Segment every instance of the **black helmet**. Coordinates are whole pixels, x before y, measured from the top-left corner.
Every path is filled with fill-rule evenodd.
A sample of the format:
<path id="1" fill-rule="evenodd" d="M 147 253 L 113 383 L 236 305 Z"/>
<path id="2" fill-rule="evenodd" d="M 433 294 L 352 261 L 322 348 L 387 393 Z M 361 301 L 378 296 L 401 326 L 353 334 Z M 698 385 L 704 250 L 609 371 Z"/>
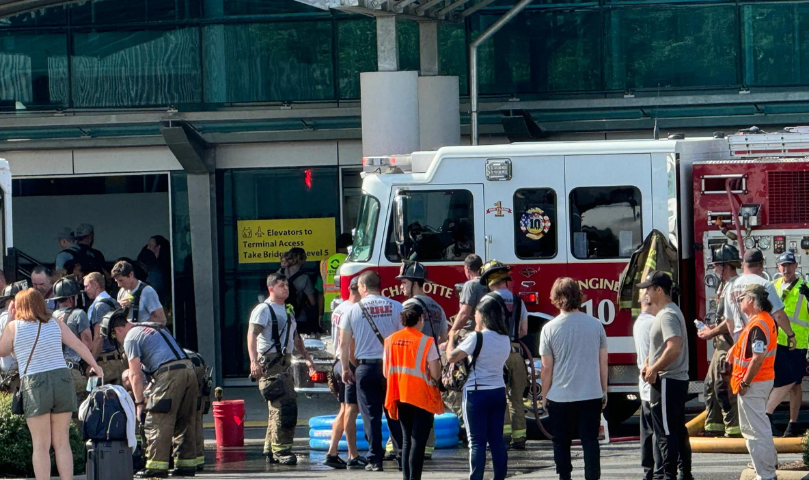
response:
<path id="1" fill-rule="evenodd" d="M 64 277 L 56 282 L 53 287 L 53 294 L 52 299 L 58 301 L 68 299 L 77 296 L 81 293 L 81 288 L 76 280 L 70 277 Z"/>
<path id="2" fill-rule="evenodd" d="M 483 265 L 480 272 L 481 275 L 480 280 L 481 285 L 487 286 L 505 279 L 510 278 L 509 274 L 511 267 L 496 260 L 491 260 Z"/>
<path id="3" fill-rule="evenodd" d="M 5 302 L 11 299 L 18 293 L 27 289 L 28 287 L 28 283 L 25 279 L 8 285 L 2 290 L 2 294 L 0 296 L 0 303 Z"/>
<path id="4" fill-rule="evenodd" d="M 738 249 L 732 245 L 724 244 L 719 246 L 712 248 L 712 258 L 710 264 L 713 265 L 718 264 L 720 265 L 729 264 L 737 268 L 741 268 L 741 261 Z"/>
<path id="5" fill-rule="evenodd" d="M 100 335 L 104 338 L 116 349 L 119 347 L 118 342 L 115 336 L 114 328 L 111 328 L 113 321 L 122 318 L 126 321 L 127 311 L 126 309 L 119 308 L 104 315 L 100 324 Z"/>
<path id="6" fill-rule="evenodd" d="M 414 262 L 404 262 L 401 267 L 399 275 L 394 279 L 399 280 L 406 279 L 414 281 L 418 280 L 426 282 L 427 280 L 426 267 L 416 261 Z"/>

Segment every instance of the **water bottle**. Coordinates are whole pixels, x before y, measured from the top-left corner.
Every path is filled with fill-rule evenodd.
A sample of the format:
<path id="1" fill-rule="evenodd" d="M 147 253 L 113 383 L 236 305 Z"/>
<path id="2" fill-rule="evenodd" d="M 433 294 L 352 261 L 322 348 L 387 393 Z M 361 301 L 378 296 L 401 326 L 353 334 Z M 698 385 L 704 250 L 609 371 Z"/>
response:
<path id="1" fill-rule="evenodd" d="M 699 320 L 694 320 L 694 323 L 698 331 L 702 331 L 702 330 L 707 328 L 707 325 L 703 322 Z"/>

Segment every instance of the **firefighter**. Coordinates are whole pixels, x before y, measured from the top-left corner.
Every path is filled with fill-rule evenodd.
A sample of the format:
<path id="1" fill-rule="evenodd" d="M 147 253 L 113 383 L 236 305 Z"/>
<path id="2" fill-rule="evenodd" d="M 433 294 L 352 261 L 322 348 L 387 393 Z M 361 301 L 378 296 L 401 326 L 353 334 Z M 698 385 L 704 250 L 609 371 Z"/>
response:
<path id="1" fill-rule="evenodd" d="M 249 319 L 249 331 L 247 337 L 248 350 L 251 363 L 251 378 L 259 380 L 259 389 L 268 404 L 269 414 L 268 424 L 263 451 L 268 463 L 279 463 L 283 465 L 297 465 L 297 457 L 292 451 L 295 429 L 297 422 L 298 409 L 294 383 L 290 369 L 292 362 L 291 350 L 293 345 L 304 358 L 311 374 L 314 370 L 314 365 L 307 352 L 302 339 L 297 331 L 295 318 L 291 306 L 286 306 L 285 301 L 289 295 L 289 284 L 286 276 L 280 273 L 267 276 L 267 286 L 269 298 L 254 308 Z"/>
<path id="2" fill-rule="evenodd" d="M 515 302 L 514 294 L 508 289 L 508 283 L 512 280 L 510 274 L 510 267 L 496 260 L 492 260 L 483 265 L 481 272 L 480 283 L 489 287 L 490 291 L 496 293 L 504 302 L 506 307 L 507 327 L 512 344 L 512 351 L 506 363 L 506 368 L 508 372 L 509 401 L 509 411 L 511 419 L 511 447 L 518 450 L 525 450 L 526 438 L 526 423 L 523 396 L 528 383 L 527 371 L 523 357 L 519 339 L 527 335 L 527 326 L 528 314 L 526 306 L 522 300 Z"/>
<path id="3" fill-rule="evenodd" d="M 729 387 L 730 375 L 729 366 L 726 362 L 727 354 L 733 345 L 733 339 L 727 331 L 714 330 L 702 337 L 707 340 L 712 338 L 714 351 L 704 385 L 707 415 L 705 423 L 705 433 L 710 436 L 741 437 L 737 407 L 737 400 L 736 395 L 732 394 Z M 712 250 L 712 264 L 720 281 L 717 291 L 718 298 L 722 299 L 725 292 L 732 290 L 732 285 L 738 276 L 737 269 L 741 267 L 741 261 L 738 250 L 734 246 L 728 245 L 723 245 Z M 719 301 L 716 316 L 717 324 L 725 319 L 724 301 Z"/>
<path id="4" fill-rule="evenodd" d="M 119 351 L 101 336 L 100 331 L 101 322 L 106 314 L 119 308 L 119 306 L 104 289 L 105 280 L 103 274 L 96 272 L 91 272 L 83 278 L 84 290 L 88 299 L 92 301 L 88 309 L 88 316 L 90 321 L 93 343 L 92 352 L 105 373 L 104 384 L 120 385 L 122 372 L 126 369 L 126 362 Z"/>
<path id="5" fill-rule="evenodd" d="M 791 351 L 787 344 L 787 335 L 780 327 L 778 332 L 774 382 L 767 406 L 767 413 L 771 415 L 787 393 L 789 393 L 790 412 L 788 425 L 783 434 L 784 437 L 800 436 L 796 424 L 802 401 L 801 386 L 806 367 L 806 355 L 809 344 L 809 305 L 807 305 L 809 297 L 809 286 L 797 273 L 797 262 L 794 253 L 787 251 L 778 258 L 778 267 L 782 276 L 776 279 L 773 284 L 784 304 L 784 311 L 790 319 L 790 325 L 796 337 L 797 347 Z"/>
<path id="6" fill-rule="evenodd" d="M 204 449 L 203 416 L 208 413 L 211 405 L 211 398 L 212 384 L 211 371 L 207 366 L 202 356 L 198 353 L 188 349 L 183 349 L 186 354 L 192 362 L 198 385 L 198 391 L 199 395 L 196 406 L 197 410 L 196 429 L 197 448 L 196 457 L 196 471 L 203 471 L 205 462 Z"/>
<path id="7" fill-rule="evenodd" d="M 403 308 L 416 304 L 426 313 L 425 321 L 420 332 L 433 338 L 436 351 L 439 345 L 445 342 L 448 338 L 448 323 L 446 315 L 442 307 L 433 299 L 426 294 L 423 287 L 427 280 L 426 268 L 419 262 L 403 263 L 399 276 L 395 279 L 400 281 L 405 296 L 410 299 L 403 303 Z M 435 444 L 435 433 L 433 428 L 428 438 L 424 455 L 424 459 L 431 459 Z M 393 453 L 393 441 L 389 439 L 386 454 Z"/>
<path id="8" fill-rule="evenodd" d="M 93 347 L 92 332 L 87 314 L 76 305 L 77 299 L 81 292 L 80 284 L 69 275 L 57 281 L 53 287 L 53 299 L 58 303 L 58 308 L 54 311 L 53 316 L 65 323 L 72 333 L 83 342 L 91 352 Z M 87 397 L 87 379 L 80 355 L 71 348 L 64 346 L 63 351 L 65 360 L 73 378 L 75 391 L 79 405 Z"/>
<path id="9" fill-rule="evenodd" d="M 192 362 L 163 325 L 156 323 L 132 323 L 127 321 L 128 312 L 124 308 L 106 314 L 102 322 L 100 333 L 117 348 L 119 342 L 123 340 L 124 351 L 128 360 L 130 383 L 137 410 L 137 417 L 143 421 L 147 446 L 145 468 L 136 474 L 138 478 L 166 478 L 169 474 L 169 461 L 174 441 L 174 468 L 171 472 L 171 476 L 195 476 L 197 464 L 197 419 L 198 383 Z M 144 389 L 143 374 L 152 377 L 148 387 Z"/>
<path id="10" fill-rule="evenodd" d="M 14 393 L 20 386 L 20 380 L 17 359 L 12 355 L 0 358 L 0 392 L 5 393 Z M 27 289 L 27 282 L 24 281 L 6 285 L 3 289 L 0 299 L 0 308 L 2 308 L 2 313 L 0 313 L 0 337 L 8 322 L 8 306 L 16 294 L 23 290 Z"/>

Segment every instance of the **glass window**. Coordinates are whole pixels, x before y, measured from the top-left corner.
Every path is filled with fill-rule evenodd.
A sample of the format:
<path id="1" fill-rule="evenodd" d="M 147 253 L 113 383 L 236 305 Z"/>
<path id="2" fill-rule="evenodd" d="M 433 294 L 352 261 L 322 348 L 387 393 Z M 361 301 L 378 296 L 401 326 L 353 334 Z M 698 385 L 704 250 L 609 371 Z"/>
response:
<path id="1" fill-rule="evenodd" d="M 68 106 L 68 61 L 65 34 L 40 34 L 34 31 L 26 34 L 14 33 L 0 33 L 0 105 L 9 109 L 19 108 L 16 102 L 27 108 L 34 106 Z"/>
<path id="2" fill-rule="evenodd" d="M 520 15 L 480 47 L 479 52 L 481 93 L 496 94 L 602 90 L 601 76 L 602 68 L 601 52 L 602 36 L 601 13 L 597 11 L 532 11 Z M 471 21 L 471 39 L 476 37 L 500 18 L 500 14 L 475 16 Z"/>
<path id="3" fill-rule="evenodd" d="M 75 107 L 161 106 L 201 102 L 201 88 L 199 31 L 196 27 L 166 30 L 156 29 L 133 31 L 120 30 L 73 33 L 74 55 L 71 60 L 73 102 Z"/>
<path id="4" fill-rule="evenodd" d="M 771 86 L 805 84 L 809 82 L 809 29 L 809 7 L 805 4 L 792 4 L 778 3 L 765 5 L 759 4 L 741 6 L 742 28 L 742 43 L 744 51 L 744 84 L 751 86 Z"/>
<path id="5" fill-rule="evenodd" d="M 557 224 L 556 195 L 554 190 L 549 188 L 518 189 L 514 195 L 514 228 L 515 252 L 518 258 L 525 259 L 546 259 L 555 257 L 557 252 Z"/>
<path id="6" fill-rule="evenodd" d="M 358 225 L 357 220 L 360 207 L 363 196 L 362 189 L 362 185 L 361 168 L 342 168 L 342 196 L 343 200 L 342 215 L 342 232 L 349 232 Z"/>
<path id="7" fill-rule="evenodd" d="M 705 6 L 696 7 L 662 6 L 631 8 L 617 8 L 606 12 L 606 57 L 605 74 L 608 89 L 623 90 L 630 89 L 711 86 L 729 86 L 737 84 L 738 38 L 738 18 L 735 5 Z"/>
<path id="8" fill-rule="evenodd" d="M 332 46 L 332 20 L 282 23 L 214 25 L 204 27 L 205 63 L 205 102 L 216 103 L 312 100 L 335 99 Z"/>
<path id="9" fill-rule="evenodd" d="M 224 13 L 229 16 L 240 15 L 272 15 L 285 14 L 308 13 L 323 13 L 323 11 L 315 7 L 298 2 L 288 0 L 284 1 L 252 0 L 220 0 L 224 2 Z"/>
<path id="10" fill-rule="evenodd" d="M 337 28 L 338 75 L 340 99 L 360 99 L 360 72 L 376 71 L 377 67 L 376 36 L 376 25 L 374 20 L 370 18 L 359 18 L 357 19 L 340 20 L 336 22 Z"/>
<path id="11" fill-rule="evenodd" d="M 361 198 L 356 229 L 354 231 L 351 254 L 349 260 L 357 262 L 365 262 L 369 260 L 372 254 L 379 214 L 379 201 L 374 197 L 366 194 Z"/>
<path id="12" fill-rule="evenodd" d="M 201 0 L 128 0 L 124 1 L 104 0 L 94 0 L 79 3 L 75 3 L 70 6 L 71 23 L 75 25 L 94 25 L 138 23 L 156 21 L 180 21 L 198 18 L 201 16 Z"/>
<path id="13" fill-rule="evenodd" d="M 461 95 L 466 95 L 468 92 L 468 75 L 467 52 L 466 30 L 463 24 L 452 24 L 441 22 L 438 28 L 439 54 L 439 66 L 441 75 L 454 76 L 459 76 L 459 90 Z"/>
<path id="14" fill-rule="evenodd" d="M 638 188 L 630 186 L 618 186 L 614 187 L 582 187 L 573 189 L 570 193 L 570 214 L 572 255 L 580 259 L 628 258 L 642 241 L 641 194 Z"/>
<path id="15" fill-rule="evenodd" d="M 399 52 L 399 70 L 404 71 L 420 71 L 419 35 L 419 27 L 417 22 L 404 20 L 401 20 L 397 22 L 397 37 Z"/>
<path id="16" fill-rule="evenodd" d="M 407 191 L 405 199 L 405 233 L 406 241 L 405 250 L 411 257 L 421 262 L 450 261 L 461 261 L 469 254 L 475 252 L 473 198 L 471 192 L 464 190 L 442 190 L 440 191 Z M 401 261 L 399 249 L 392 234 L 393 217 L 389 223 L 386 256 L 392 263 Z"/>
<path id="17" fill-rule="evenodd" d="M 52 7 L 46 8 L 20 14 L 15 16 L 0 18 L 0 28 L 5 27 L 23 27 L 46 26 L 64 26 L 67 22 L 67 15 L 68 5 L 59 5 Z"/>

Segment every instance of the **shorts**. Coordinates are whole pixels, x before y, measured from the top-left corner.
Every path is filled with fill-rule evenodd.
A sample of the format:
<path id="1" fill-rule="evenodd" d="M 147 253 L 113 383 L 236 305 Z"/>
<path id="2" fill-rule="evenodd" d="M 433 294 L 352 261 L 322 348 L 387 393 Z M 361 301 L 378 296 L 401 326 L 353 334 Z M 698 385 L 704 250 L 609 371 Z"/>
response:
<path id="1" fill-rule="evenodd" d="M 77 400 L 72 375 L 67 367 L 29 375 L 22 379 L 22 389 L 24 412 L 26 418 L 37 417 L 45 414 L 72 413 L 77 411 Z"/>
<path id="2" fill-rule="evenodd" d="M 338 361 L 334 366 L 333 370 L 333 374 L 338 386 L 337 400 L 342 404 L 358 404 L 357 395 L 357 389 L 356 384 L 350 385 L 345 384 L 342 380 L 342 362 Z M 352 372 L 356 372 L 356 369 L 352 364 L 350 367 Z"/>
<path id="3" fill-rule="evenodd" d="M 776 357 L 774 364 L 774 371 L 775 375 L 773 387 L 776 388 L 796 383 L 801 384 L 807 368 L 806 349 L 796 349 L 790 351 L 787 346 L 777 345 Z"/>

